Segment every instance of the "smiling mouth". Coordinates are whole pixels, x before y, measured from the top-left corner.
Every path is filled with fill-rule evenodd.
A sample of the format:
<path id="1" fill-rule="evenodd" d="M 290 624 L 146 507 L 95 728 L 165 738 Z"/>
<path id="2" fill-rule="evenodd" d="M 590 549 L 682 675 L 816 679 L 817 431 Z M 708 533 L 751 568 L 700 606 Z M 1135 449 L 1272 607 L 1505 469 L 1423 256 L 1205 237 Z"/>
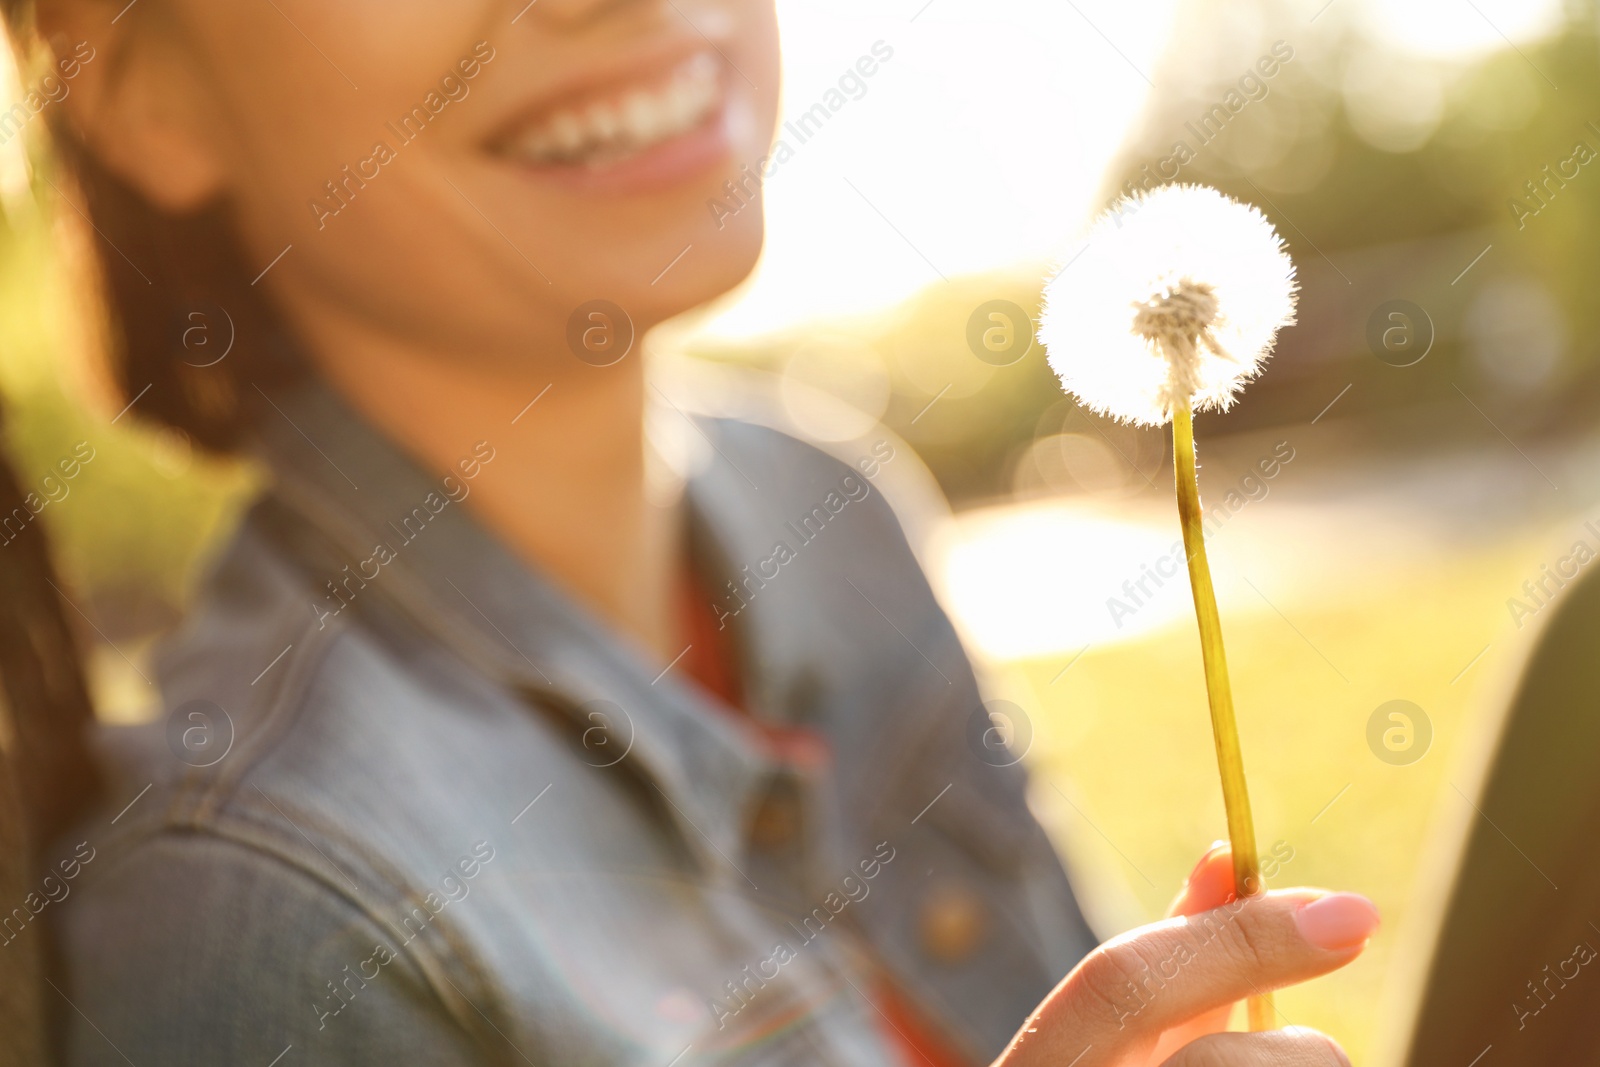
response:
<path id="1" fill-rule="evenodd" d="M 499 156 L 524 165 L 599 169 L 612 166 L 694 131 L 722 109 L 725 93 L 720 65 L 712 54 L 700 51 L 657 78 L 617 89 L 541 113 L 499 140 L 495 150 Z"/>

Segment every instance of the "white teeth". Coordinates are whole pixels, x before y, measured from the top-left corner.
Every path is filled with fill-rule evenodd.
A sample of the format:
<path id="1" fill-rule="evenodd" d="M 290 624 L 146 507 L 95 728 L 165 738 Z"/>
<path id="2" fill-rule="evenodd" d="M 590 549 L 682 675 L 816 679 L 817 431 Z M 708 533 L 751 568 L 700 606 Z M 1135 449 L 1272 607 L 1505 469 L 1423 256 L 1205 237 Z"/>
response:
<path id="1" fill-rule="evenodd" d="M 555 114 L 548 126 L 548 132 L 557 149 L 563 152 L 575 152 L 585 141 L 585 130 L 578 117 L 569 112 Z"/>
<path id="2" fill-rule="evenodd" d="M 548 115 L 512 138 L 503 151 L 513 157 L 538 163 L 605 162 L 630 155 L 695 128 L 715 109 L 721 95 L 718 65 L 708 54 L 701 54 L 680 66 L 666 79 L 648 88 L 630 90 L 625 97 L 591 104 L 579 109 L 567 108 Z"/>
<path id="3" fill-rule="evenodd" d="M 665 113 L 670 106 L 670 101 L 664 97 L 654 97 L 643 92 L 635 92 L 630 94 L 624 102 L 623 117 L 630 139 L 637 143 L 652 141 L 658 126 L 658 116 L 664 120 L 670 120 L 670 116 Z"/>
<path id="4" fill-rule="evenodd" d="M 588 114 L 589 124 L 601 140 L 614 140 L 623 130 L 621 118 L 615 108 L 606 104 L 600 104 L 591 109 Z"/>

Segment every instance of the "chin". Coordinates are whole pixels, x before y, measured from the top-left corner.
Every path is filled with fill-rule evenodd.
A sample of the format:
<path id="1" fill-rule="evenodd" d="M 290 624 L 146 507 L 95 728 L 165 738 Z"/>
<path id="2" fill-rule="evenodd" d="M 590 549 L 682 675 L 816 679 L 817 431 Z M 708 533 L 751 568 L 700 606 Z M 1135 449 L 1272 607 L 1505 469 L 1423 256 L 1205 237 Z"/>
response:
<path id="1" fill-rule="evenodd" d="M 630 312 L 644 325 L 651 325 L 714 301 L 726 295 L 748 279 L 758 262 L 763 243 L 764 229 L 758 211 L 751 211 L 751 218 L 695 241 L 680 261 L 652 284 L 636 288 L 634 298 L 638 310 Z"/>

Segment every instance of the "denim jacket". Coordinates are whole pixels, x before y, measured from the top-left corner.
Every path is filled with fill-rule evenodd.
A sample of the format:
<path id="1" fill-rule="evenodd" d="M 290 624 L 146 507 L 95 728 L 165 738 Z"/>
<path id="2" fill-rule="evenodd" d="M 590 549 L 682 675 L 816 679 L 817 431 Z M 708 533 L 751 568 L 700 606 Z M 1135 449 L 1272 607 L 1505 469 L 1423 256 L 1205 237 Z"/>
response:
<path id="1" fill-rule="evenodd" d="M 462 506 L 476 479 L 495 478 L 493 431 L 445 477 L 425 472 L 320 386 L 276 398 L 259 443 L 274 485 L 249 513 L 158 662 L 163 721 L 104 733 L 112 799 L 57 850 L 90 858 L 48 918 L 61 964 L 59 1036 L 70 1065 L 533 1064 L 882 1064 L 896 1062 L 892 1034 L 909 1016 L 973 1063 L 995 1056 L 1031 1009 L 1094 943 L 1047 839 L 1025 805 L 1022 770 L 996 755 L 972 670 L 874 480 L 896 449 L 887 439 L 849 465 L 772 428 L 717 417 L 696 422 L 710 459 L 688 485 L 692 552 L 718 591 L 716 619 L 733 631 L 746 709 L 737 713 L 671 667 L 665 671 L 498 543 Z"/>

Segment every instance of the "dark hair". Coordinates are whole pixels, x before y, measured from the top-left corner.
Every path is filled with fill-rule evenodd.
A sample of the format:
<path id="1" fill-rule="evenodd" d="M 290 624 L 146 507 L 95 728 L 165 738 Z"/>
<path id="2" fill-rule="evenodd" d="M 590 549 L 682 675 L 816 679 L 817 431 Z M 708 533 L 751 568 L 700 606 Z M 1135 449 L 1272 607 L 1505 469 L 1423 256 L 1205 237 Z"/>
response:
<path id="1" fill-rule="evenodd" d="M 106 363 L 125 402 L 147 388 L 137 408 L 139 416 L 166 424 L 212 452 L 236 450 L 248 435 L 260 402 L 254 386 L 270 390 L 303 372 L 264 294 L 253 285 L 224 202 L 188 216 L 168 216 L 100 164 L 56 123 L 52 128 L 57 153 L 86 202 L 84 207 L 97 232 L 95 259 L 111 328 Z M 193 349 L 186 340 L 199 316 L 213 337 L 206 351 Z M 215 364 L 216 334 L 233 341 L 229 355 Z"/>
<path id="2" fill-rule="evenodd" d="M 237 450 L 248 435 L 259 403 L 256 386 L 270 390 L 304 373 L 271 307 L 245 264 L 226 202 L 181 217 L 164 213 L 98 162 L 54 110 L 47 121 L 61 175 L 56 184 L 73 209 L 61 213 L 71 223 L 81 212 L 91 228 L 98 290 L 110 328 L 103 364 L 125 403 L 139 396 L 138 417 L 160 421 L 214 453 Z M 66 606 L 50 561 L 42 523 L 33 522 L 0 552 L 0 680 L 13 720 L 15 758 L 31 841 L 38 849 L 62 831 L 94 793 L 95 781 L 86 732 L 93 714 Z M 0 0 L 0 7 L 25 78 L 45 51 L 35 32 L 34 0 Z M 200 352 L 185 347 L 198 315 L 205 317 L 209 333 L 231 339 L 227 357 L 215 363 L 218 344 Z M 0 516 L 24 505 L 24 492 L 12 468 L 0 458 Z"/>
<path id="3" fill-rule="evenodd" d="M 40 522 L 29 522 L 0 551 L 0 682 L 10 714 L 13 745 L 11 750 L 29 844 L 37 850 L 66 828 L 83 802 L 94 794 L 97 781 L 85 739 L 93 714 L 74 638 L 68 622 Z M 0 461 L 0 516 L 9 517 L 18 510 L 26 511 L 24 492 L 9 465 Z"/>

